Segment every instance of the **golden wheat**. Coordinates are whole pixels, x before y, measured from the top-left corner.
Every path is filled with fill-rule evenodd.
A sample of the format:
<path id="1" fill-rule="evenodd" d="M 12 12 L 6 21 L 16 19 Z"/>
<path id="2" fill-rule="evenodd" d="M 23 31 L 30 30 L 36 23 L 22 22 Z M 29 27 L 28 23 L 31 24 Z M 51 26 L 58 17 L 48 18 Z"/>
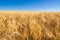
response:
<path id="1" fill-rule="evenodd" d="M 60 12 L 31 12 L 27 11 L 29 12 L 25 11 L 0 11 L 0 40 L 60 40 Z"/>

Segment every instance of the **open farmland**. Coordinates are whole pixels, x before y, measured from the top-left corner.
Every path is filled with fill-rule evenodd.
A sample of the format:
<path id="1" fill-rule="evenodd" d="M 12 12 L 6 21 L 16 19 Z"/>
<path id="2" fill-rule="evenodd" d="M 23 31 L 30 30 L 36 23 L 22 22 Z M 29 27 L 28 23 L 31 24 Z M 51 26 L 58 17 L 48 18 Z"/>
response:
<path id="1" fill-rule="evenodd" d="M 0 40 L 60 40 L 60 12 L 39 12 L 25 11 L 0 11 Z"/>

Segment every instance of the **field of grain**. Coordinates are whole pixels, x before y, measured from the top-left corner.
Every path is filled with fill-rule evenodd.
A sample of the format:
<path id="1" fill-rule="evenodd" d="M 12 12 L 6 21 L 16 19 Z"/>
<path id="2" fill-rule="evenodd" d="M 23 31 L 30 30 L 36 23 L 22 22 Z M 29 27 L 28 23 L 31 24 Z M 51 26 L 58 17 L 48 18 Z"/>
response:
<path id="1" fill-rule="evenodd" d="M 25 11 L 0 11 L 0 40 L 60 40 L 60 12 L 39 12 Z"/>

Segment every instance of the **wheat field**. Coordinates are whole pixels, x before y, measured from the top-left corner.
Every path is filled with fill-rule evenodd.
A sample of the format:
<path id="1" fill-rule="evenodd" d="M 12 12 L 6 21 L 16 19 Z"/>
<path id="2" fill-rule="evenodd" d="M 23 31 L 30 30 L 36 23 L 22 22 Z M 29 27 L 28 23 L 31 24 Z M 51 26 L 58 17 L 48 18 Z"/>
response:
<path id="1" fill-rule="evenodd" d="M 60 40 L 60 12 L 39 12 L 25 11 L 0 11 L 0 40 Z"/>

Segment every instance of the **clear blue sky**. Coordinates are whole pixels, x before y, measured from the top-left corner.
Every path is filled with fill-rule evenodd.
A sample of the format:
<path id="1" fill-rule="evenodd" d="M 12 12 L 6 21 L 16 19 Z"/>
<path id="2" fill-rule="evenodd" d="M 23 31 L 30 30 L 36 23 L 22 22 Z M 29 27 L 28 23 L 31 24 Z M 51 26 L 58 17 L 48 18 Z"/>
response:
<path id="1" fill-rule="evenodd" d="M 44 11 L 60 11 L 60 0 L 0 0 L 0 10 L 31 10 Z"/>

